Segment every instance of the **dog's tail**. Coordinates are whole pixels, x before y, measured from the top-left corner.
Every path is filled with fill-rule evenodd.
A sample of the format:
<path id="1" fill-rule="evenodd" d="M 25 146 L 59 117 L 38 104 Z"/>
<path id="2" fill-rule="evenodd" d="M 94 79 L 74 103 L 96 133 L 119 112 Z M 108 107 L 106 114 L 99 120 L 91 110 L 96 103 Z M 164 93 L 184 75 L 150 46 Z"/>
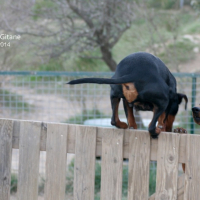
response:
<path id="1" fill-rule="evenodd" d="M 119 78 L 85 78 L 74 80 L 71 81 L 66 84 L 68 84 L 72 85 L 77 84 L 89 83 L 104 84 L 120 84 L 124 83 L 131 82 L 131 76 L 129 75 L 125 75 L 127 76 L 123 76 Z"/>

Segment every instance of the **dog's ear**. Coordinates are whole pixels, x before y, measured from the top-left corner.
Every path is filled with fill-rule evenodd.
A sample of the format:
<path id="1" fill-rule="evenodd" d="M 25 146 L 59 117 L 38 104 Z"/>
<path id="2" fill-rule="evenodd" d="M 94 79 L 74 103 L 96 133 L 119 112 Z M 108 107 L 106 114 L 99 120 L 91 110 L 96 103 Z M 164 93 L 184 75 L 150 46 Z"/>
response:
<path id="1" fill-rule="evenodd" d="M 188 99 L 187 96 L 185 94 L 177 93 L 178 97 L 178 103 L 180 104 L 181 103 L 183 98 L 184 98 L 185 102 L 185 111 L 187 108 Z"/>

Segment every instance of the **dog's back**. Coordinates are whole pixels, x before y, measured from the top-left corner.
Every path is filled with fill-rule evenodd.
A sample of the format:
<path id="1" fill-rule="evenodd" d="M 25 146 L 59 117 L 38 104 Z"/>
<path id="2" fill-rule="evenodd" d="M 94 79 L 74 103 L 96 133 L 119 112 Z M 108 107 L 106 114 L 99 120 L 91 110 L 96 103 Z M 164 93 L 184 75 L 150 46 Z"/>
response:
<path id="1" fill-rule="evenodd" d="M 68 82 L 68 84 L 94 83 L 101 84 L 120 84 L 130 82 L 138 82 L 138 83 L 142 82 L 145 84 L 154 81 L 156 82 L 158 80 L 164 83 L 170 87 L 173 92 L 176 92 L 176 81 L 174 77 L 165 65 L 160 59 L 153 55 L 149 53 L 143 52 L 137 52 L 139 53 L 135 53 L 131 54 L 123 59 L 117 66 L 115 73 L 112 78 L 87 78 L 79 79 Z"/>
<path id="2" fill-rule="evenodd" d="M 145 80 L 146 82 L 162 78 L 166 84 L 174 90 L 175 90 L 176 86 L 176 81 L 174 77 L 164 63 L 157 57 L 149 53 L 143 52 L 138 52 L 136 53 L 131 54 L 123 59 L 117 66 L 116 71 L 112 78 L 121 78 L 121 77 L 129 75 L 133 79 L 131 80 L 138 81 Z"/>

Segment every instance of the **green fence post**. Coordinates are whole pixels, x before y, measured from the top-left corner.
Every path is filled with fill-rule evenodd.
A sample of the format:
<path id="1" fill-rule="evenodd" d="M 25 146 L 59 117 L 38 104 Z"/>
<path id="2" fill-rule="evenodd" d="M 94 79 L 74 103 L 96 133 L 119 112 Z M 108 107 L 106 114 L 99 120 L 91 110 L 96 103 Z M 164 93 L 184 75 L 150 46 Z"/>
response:
<path id="1" fill-rule="evenodd" d="M 192 94 L 191 107 L 192 109 L 195 105 L 196 95 L 196 78 L 195 74 L 193 74 L 192 79 Z M 190 120 L 191 124 L 190 130 L 191 128 L 190 133 L 193 134 L 194 134 L 194 128 L 195 124 L 193 120 L 193 119 L 192 115 Z"/>

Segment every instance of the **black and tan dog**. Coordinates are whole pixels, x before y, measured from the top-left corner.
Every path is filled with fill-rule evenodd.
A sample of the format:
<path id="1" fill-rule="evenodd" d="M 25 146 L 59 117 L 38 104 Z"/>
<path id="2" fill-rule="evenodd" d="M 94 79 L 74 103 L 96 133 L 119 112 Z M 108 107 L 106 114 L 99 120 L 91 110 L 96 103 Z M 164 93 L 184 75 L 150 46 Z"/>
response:
<path id="1" fill-rule="evenodd" d="M 133 113 L 133 107 L 139 110 L 149 110 L 154 112 L 153 117 L 148 129 L 150 133 L 153 138 L 157 138 L 158 134 L 162 131 L 172 131 L 173 122 L 178 111 L 179 105 L 182 101 L 183 97 L 186 101 L 185 108 L 186 108 L 188 100 L 186 95 L 177 93 L 176 86 L 176 81 L 174 77 L 169 70 L 161 60 L 153 55 L 148 53 L 143 52 L 139 52 L 130 55 L 126 57 L 118 64 L 114 75 L 110 78 L 86 78 L 69 81 L 68 84 L 96 83 L 99 84 L 110 84 L 111 88 L 110 96 L 112 109 L 113 113 L 112 115 L 111 124 L 119 128 L 132 128 L 137 129 Z M 123 99 L 123 103 L 125 112 L 128 120 L 128 125 L 120 120 L 118 116 L 118 108 L 121 97 Z M 158 124 L 156 128 L 156 126 L 158 120 Z"/>
<path id="2" fill-rule="evenodd" d="M 194 122 L 198 124 L 199 126 L 200 124 L 200 108 L 198 107 L 193 107 L 192 110 Z"/>
<path id="3" fill-rule="evenodd" d="M 193 107 L 192 110 L 193 119 L 196 124 L 200 125 L 200 108 L 198 107 Z M 187 130 L 183 128 L 177 127 L 179 128 L 174 129 L 174 132 L 177 133 L 187 133 Z"/>

